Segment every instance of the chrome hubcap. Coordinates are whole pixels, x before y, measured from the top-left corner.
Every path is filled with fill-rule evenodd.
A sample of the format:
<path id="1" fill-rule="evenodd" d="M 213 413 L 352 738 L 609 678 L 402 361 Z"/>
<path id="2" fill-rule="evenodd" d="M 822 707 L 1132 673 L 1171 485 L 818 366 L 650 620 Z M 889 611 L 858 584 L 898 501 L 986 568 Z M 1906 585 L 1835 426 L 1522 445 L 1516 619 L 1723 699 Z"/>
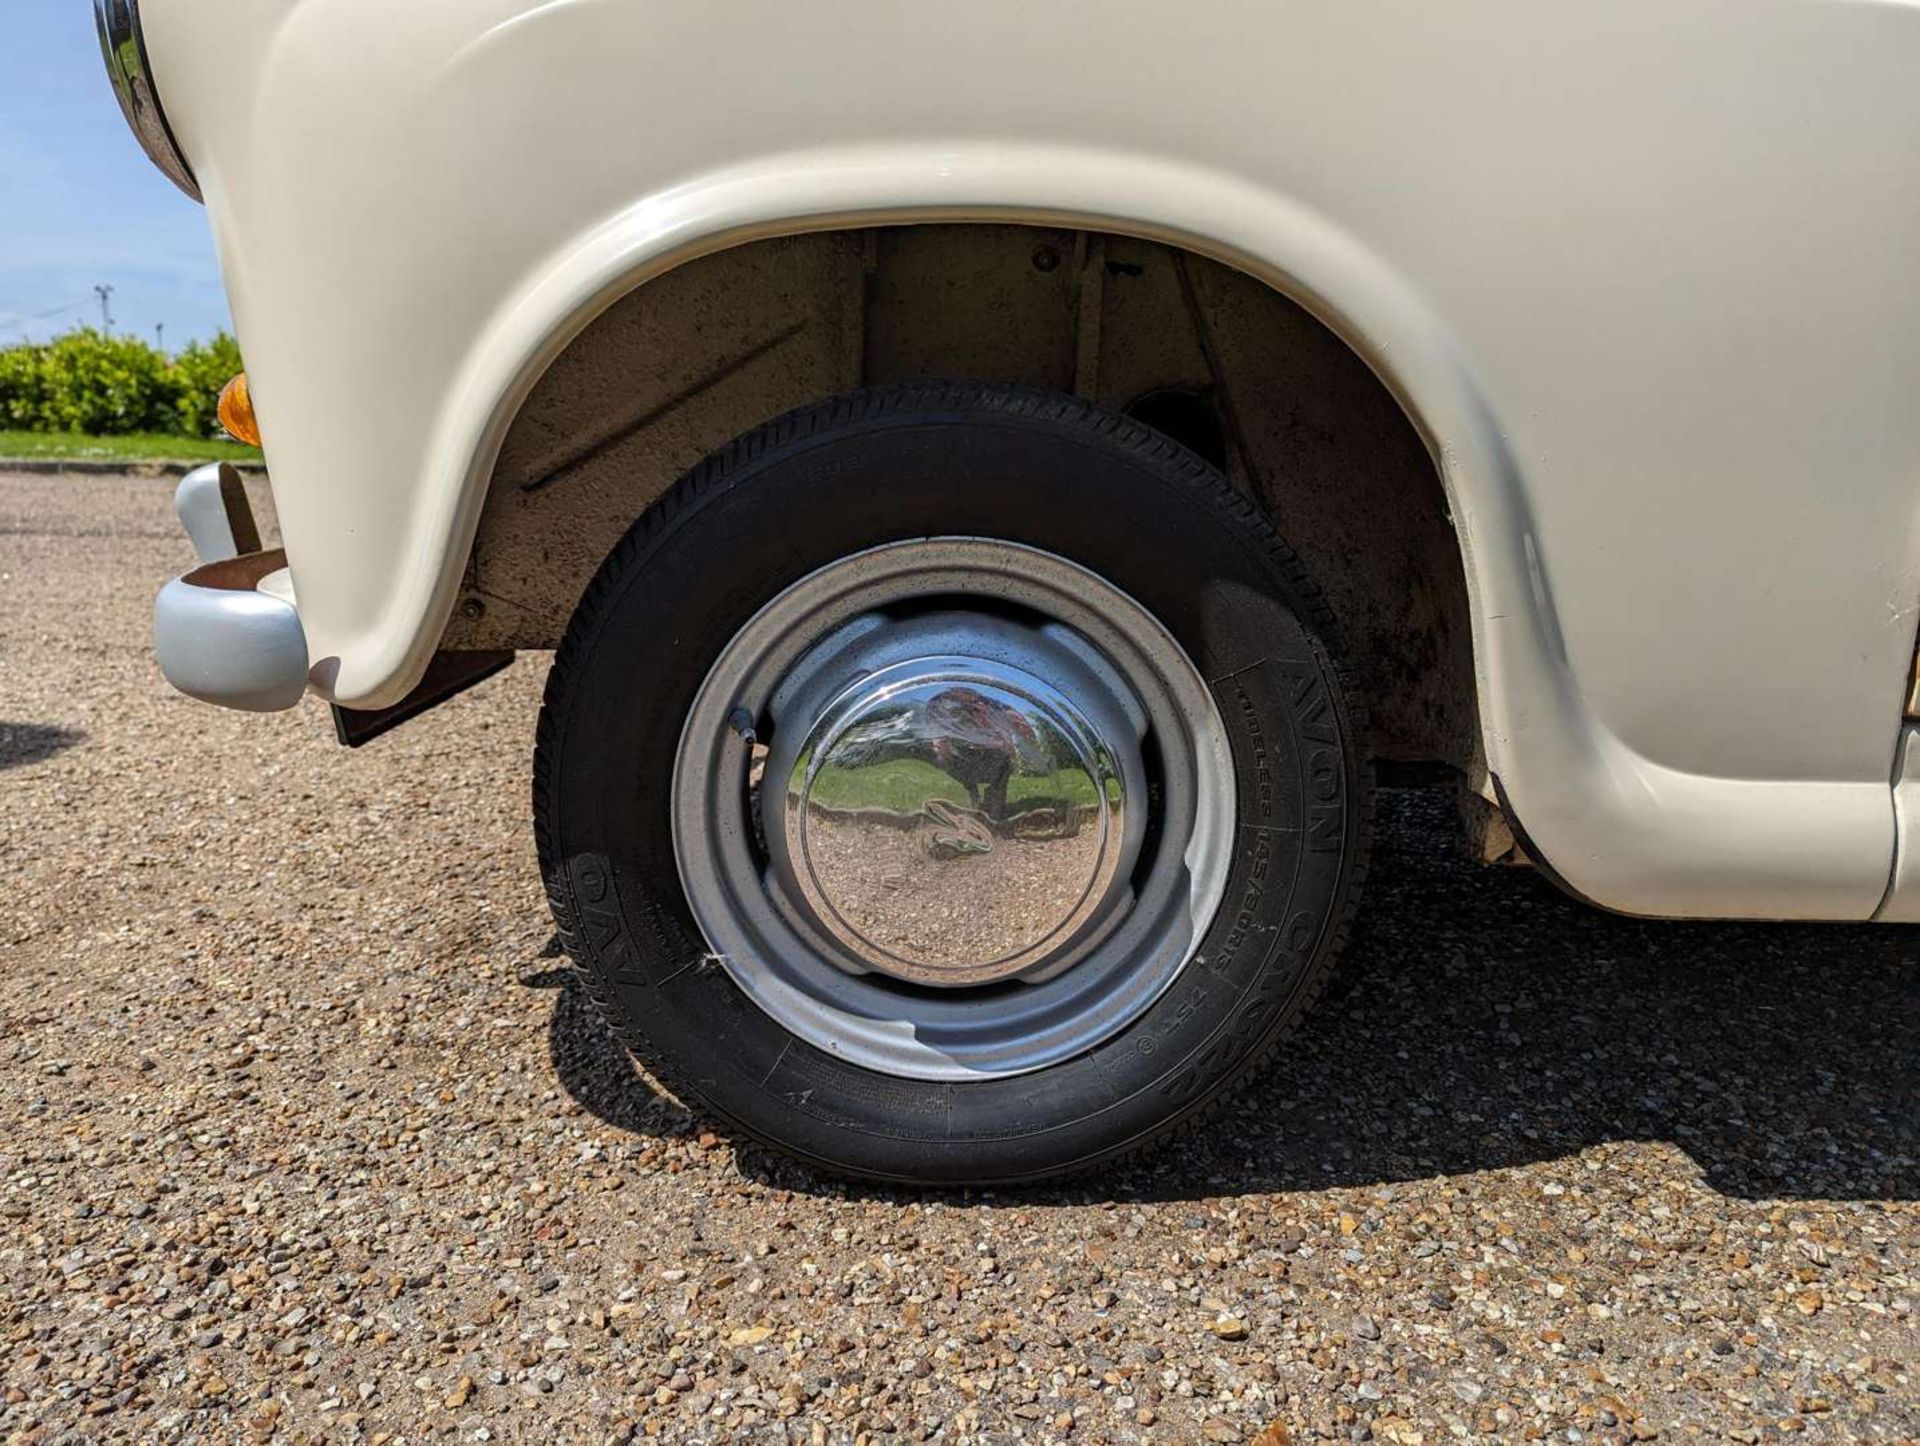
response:
<path id="1" fill-rule="evenodd" d="M 760 1008 L 812 1045 L 874 1070 L 919 1079 L 972 1079 L 1038 1069 L 1089 1049 L 1135 1020 L 1184 969 L 1223 895 L 1234 820 L 1231 760 L 1211 694 L 1174 639 L 1133 600 L 1073 563 L 1030 548 L 982 539 L 944 538 L 892 544 L 844 559 L 794 584 L 760 611 L 723 650 L 690 709 L 675 768 L 673 838 L 688 899 L 717 961 Z"/>
<path id="2" fill-rule="evenodd" d="M 911 659 L 867 676 L 834 700 L 807 735 L 791 771 L 769 774 L 788 777 L 782 830 L 768 841 L 775 866 L 792 879 L 818 923 L 865 967 L 916 984 L 945 987 L 985 984 L 1044 969 L 1068 952 L 1119 903 L 1138 838 L 1129 839 L 1124 826 L 1127 775 L 1140 775 L 1137 743 L 1117 703 L 1093 709 L 1106 717 L 1106 732 L 1064 693 L 1025 669 L 982 656 L 975 653 Z M 993 619 L 958 618 L 940 629 L 993 643 Z M 1062 647 L 1063 671 L 1078 661 Z M 1050 640 L 1036 635 L 1031 646 L 1042 652 Z M 1126 736 L 1110 742 L 1116 724 Z"/>

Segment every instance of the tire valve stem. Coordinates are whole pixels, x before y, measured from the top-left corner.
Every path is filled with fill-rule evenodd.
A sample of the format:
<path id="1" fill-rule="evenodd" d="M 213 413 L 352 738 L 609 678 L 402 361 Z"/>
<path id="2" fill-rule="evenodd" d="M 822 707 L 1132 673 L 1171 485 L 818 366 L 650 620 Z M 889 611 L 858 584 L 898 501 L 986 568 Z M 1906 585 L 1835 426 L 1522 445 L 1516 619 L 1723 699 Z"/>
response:
<path id="1" fill-rule="evenodd" d="M 730 727 L 747 745 L 751 746 L 757 742 L 753 717 L 745 707 L 737 707 L 730 712 L 727 720 Z"/>

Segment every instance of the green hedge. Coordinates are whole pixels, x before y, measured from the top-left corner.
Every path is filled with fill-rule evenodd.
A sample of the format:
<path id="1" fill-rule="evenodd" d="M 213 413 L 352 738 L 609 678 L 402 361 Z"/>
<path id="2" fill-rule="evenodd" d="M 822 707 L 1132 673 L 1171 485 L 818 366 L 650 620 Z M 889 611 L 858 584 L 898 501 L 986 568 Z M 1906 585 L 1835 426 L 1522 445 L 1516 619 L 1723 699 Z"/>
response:
<path id="1" fill-rule="evenodd" d="M 89 328 L 78 330 L 45 343 L 31 343 L 0 349 L 0 429 L 103 435 L 143 432 L 207 438 L 219 432 L 215 413 L 219 390 L 243 366 L 237 344 L 224 331 L 207 343 L 191 343 L 172 358 L 137 338 L 107 335 Z"/>

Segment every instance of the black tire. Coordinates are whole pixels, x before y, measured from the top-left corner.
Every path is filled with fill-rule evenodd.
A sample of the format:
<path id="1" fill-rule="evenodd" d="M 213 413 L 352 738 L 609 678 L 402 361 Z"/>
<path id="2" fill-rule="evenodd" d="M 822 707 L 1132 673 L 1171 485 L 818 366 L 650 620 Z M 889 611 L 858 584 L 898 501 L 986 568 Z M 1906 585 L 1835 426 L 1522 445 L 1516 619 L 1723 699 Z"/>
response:
<path id="1" fill-rule="evenodd" d="M 1322 990 L 1347 930 L 1369 854 L 1370 801 L 1360 710 L 1349 702 L 1330 613 L 1290 549 L 1219 472 L 1158 433 L 1068 397 L 1007 385 L 956 383 L 877 388 L 791 413 L 743 437 L 690 472 L 616 547 L 585 594 L 553 664 L 538 729 L 534 799 L 540 859 L 560 936 L 619 1037 L 665 1085 L 734 1128 L 827 1173 L 940 1185 L 1010 1183 L 1084 1169 L 1142 1148 L 1200 1113 L 1263 1061 Z M 989 536 L 1043 548 L 1099 573 L 1143 604 L 1183 645 L 1212 690 L 1231 739 L 1240 820 L 1226 896 L 1194 959 L 1144 1015 L 1093 1050 L 1029 1074 L 949 1084 L 896 1078 L 851 1066 L 791 1035 L 743 996 L 724 969 L 699 965 L 707 950 L 681 887 L 667 810 L 681 725 L 712 662 L 736 631 L 782 588 L 839 557 L 886 542 L 937 534 Z"/>

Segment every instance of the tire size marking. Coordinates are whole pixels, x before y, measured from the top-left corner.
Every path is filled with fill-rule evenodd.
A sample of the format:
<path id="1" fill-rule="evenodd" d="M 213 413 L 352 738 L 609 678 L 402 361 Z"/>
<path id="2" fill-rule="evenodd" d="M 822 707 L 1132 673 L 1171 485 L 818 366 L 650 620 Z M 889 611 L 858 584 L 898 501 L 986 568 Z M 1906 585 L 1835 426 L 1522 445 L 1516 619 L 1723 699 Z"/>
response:
<path id="1" fill-rule="evenodd" d="M 1271 925 L 1261 927 L 1256 921 L 1266 893 L 1264 881 L 1270 866 L 1272 849 L 1270 837 L 1264 829 L 1251 828 L 1246 831 L 1251 845 L 1247 858 L 1248 881 L 1229 932 L 1210 961 L 1216 972 L 1230 973 L 1236 956 L 1251 935 L 1271 932 Z"/>

